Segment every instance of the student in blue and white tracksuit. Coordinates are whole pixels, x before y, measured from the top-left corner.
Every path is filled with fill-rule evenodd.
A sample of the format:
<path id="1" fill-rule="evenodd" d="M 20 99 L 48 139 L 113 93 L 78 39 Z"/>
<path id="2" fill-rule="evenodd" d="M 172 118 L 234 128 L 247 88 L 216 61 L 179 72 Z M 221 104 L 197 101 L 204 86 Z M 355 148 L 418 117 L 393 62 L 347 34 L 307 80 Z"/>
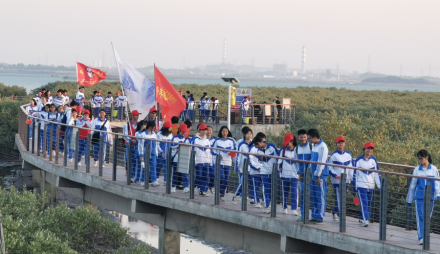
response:
<path id="1" fill-rule="evenodd" d="M 250 197 L 254 197 L 253 202 L 256 208 L 262 208 L 259 197 L 259 192 L 261 180 L 261 176 L 260 176 L 262 165 L 263 167 L 263 162 L 258 155 L 260 148 L 259 150 L 260 143 L 264 142 L 260 136 L 255 136 L 249 145 L 249 153 L 251 153 L 249 156 L 249 164 L 250 170 L 249 169 L 250 192 Z"/>
<path id="2" fill-rule="evenodd" d="M 64 106 L 65 102 L 63 96 L 62 98 L 62 93 L 63 89 L 62 91 L 61 89 L 57 91 L 56 96 L 53 101 L 53 105 L 54 103 L 56 107 L 63 106 Z"/>
<path id="3" fill-rule="evenodd" d="M 204 118 L 205 122 L 210 122 L 210 118 L 209 120 L 211 109 L 211 103 L 212 103 L 210 99 L 206 95 L 205 100 L 204 111 L 204 115 L 205 117 Z"/>
<path id="4" fill-rule="evenodd" d="M 307 131 L 304 129 L 300 129 L 297 133 L 299 144 L 295 149 L 295 154 L 296 152 L 297 159 L 302 160 L 309 161 L 311 160 L 311 156 L 312 146 L 308 141 Z M 303 220 L 304 210 L 304 187 L 303 189 L 304 184 L 303 179 L 305 170 L 310 167 L 308 163 L 299 162 L 297 166 L 298 168 L 298 173 L 300 184 L 300 201 L 301 217 L 298 218 L 297 221 L 301 221 Z"/>
<path id="5" fill-rule="evenodd" d="M 339 194 L 340 188 L 340 181 L 341 175 L 344 171 L 347 175 L 346 182 L 346 192 L 348 192 L 349 181 L 353 178 L 353 169 L 345 169 L 345 168 L 329 166 L 329 173 L 331 176 L 331 180 L 333 187 L 335 195 L 335 205 L 332 211 L 334 221 L 338 221 L 339 214 L 340 208 L 339 210 L 340 204 Z M 348 166 L 353 167 L 353 158 L 351 153 L 345 150 L 345 139 L 342 135 L 336 139 L 336 144 L 338 149 L 330 155 L 329 163 L 344 166 Z"/>
<path id="6" fill-rule="evenodd" d="M 199 103 L 200 108 L 199 106 L 199 117 L 202 117 L 204 123 L 205 109 L 206 97 L 208 96 L 204 95 L 203 94 L 203 98 L 202 96 Z"/>
<path id="7" fill-rule="evenodd" d="M 189 192 L 189 183 L 188 174 L 182 173 L 177 172 L 177 165 L 178 157 L 179 145 L 177 144 L 173 144 L 171 145 L 172 151 L 172 159 L 173 163 L 172 172 L 172 187 L 171 192 L 176 192 L 176 187 L 178 180 L 178 176 L 181 175 L 182 180 L 182 184 L 184 188 L 183 192 L 185 193 Z M 178 133 L 177 135 L 173 137 L 172 142 L 179 143 L 185 143 L 189 144 L 189 140 L 185 138 L 186 134 L 188 131 L 187 125 L 182 123 L 179 127 Z"/>
<path id="8" fill-rule="evenodd" d="M 420 244 L 424 244 L 423 243 L 424 234 L 423 236 L 424 227 L 423 229 L 424 219 L 424 204 L 425 188 L 428 184 L 432 186 L 431 190 L 430 217 L 431 218 L 434 206 L 435 199 L 439 199 L 440 191 L 440 182 L 431 180 L 412 178 L 410 186 L 407 197 L 407 202 L 409 206 L 412 206 L 413 198 L 415 202 L 415 206 L 418 238 Z M 418 159 L 421 164 L 414 169 L 413 174 L 415 176 L 427 177 L 439 179 L 439 174 L 438 170 L 435 166 L 431 164 L 432 160 L 430 155 L 427 150 L 422 149 L 417 154 Z"/>
<path id="9" fill-rule="evenodd" d="M 99 100 L 98 91 L 94 91 L 94 95 L 92 96 L 90 100 L 92 112 L 92 117 L 94 118 L 98 118 L 99 113 L 100 109 L 99 101 L 98 103 L 97 100 L 98 98 Z"/>
<path id="10" fill-rule="evenodd" d="M 218 101 L 217 97 L 212 97 L 212 105 L 213 105 L 211 114 L 212 118 L 212 121 L 215 123 L 217 119 L 217 115 L 219 108 L 219 99 Z"/>
<path id="11" fill-rule="evenodd" d="M 81 107 L 84 108 L 84 102 L 85 98 L 84 91 L 84 87 L 80 87 L 78 92 L 76 93 L 75 97 L 75 101 L 78 102 Z"/>
<path id="12" fill-rule="evenodd" d="M 195 116 L 195 110 L 196 104 L 195 100 L 193 96 L 193 94 L 191 94 L 190 97 L 187 98 L 188 107 L 187 109 L 188 119 L 194 122 Z"/>
<path id="13" fill-rule="evenodd" d="M 104 99 L 102 95 L 101 96 L 101 91 L 98 91 L 97 94 L 98 95 L 94 97 L 94 101 L 96 102 L 96 105 L 100 111 L 101 107 L 102 109 L 102 104 L 104 103 Z M 107 110 L 106 113 L 107 115 Z"/>
<path id="14" fill-rule="evenodd" d="M 246 97 L 241 101 L 241 105 L 240 106 L 242 110 L 243 117 L 246 117 L 248 114 L 247 113 L 249 109 L 249 103 L 250 105 L 249 99 L 250 98 Z"/>
<path id="15" fill-rule="evenodd" d="M 324 222 L 326 203 L 327 184 L 326 180 L 329 174 L 327 166 L 321 165 L 311 163 L 311 182 L 310 186 L 312 210 L 311 219 L 310 221 L 316 224 L 323 224 Z M 319 132 L 315 129 L 310 129 L 307 133 L 309 140 L 313 144 L 311 156 L 311 162 L 317 162 L 326 163 L 328 155 L 328 149 L 326 144 L 320 139 Z"/>
<path id="16" fill-rule="evenodd" d="M 110 92 L 108 92 L 108 96 L 104 98 L 105 108 L 106 114 L 109 115 L 113 113 L 111 111 L 114 98 L 112 97 L 112 93 Z"/>
<path id="17" fill-rule="evenodd" d="M 381 177 L 379 172 L 372 172 L 357 170 L 355 170 L 353 174 L 353 189 L 357 194 L 358 198 L 360 202 L 360 222 L 364 227 L 368 227 L 370 218 L 369 213 L 369 208 L 373 197 L 375 184 L 380 190 L 381 186 Z M 367 142 L 364 146 L 364 154 L 358 157 L 355 162 L 355 167 L 360 168 L 366 169 L 375 170 L 379 171 L 379 166 L 376 159 L 372 154 L 374 149 L 374 145 L 370 142 Z"/>
<path id="18" fill-rule="evenodd" d="M 116 103 L 115 104 L 115 108 L 118 112 L 117 116 L 117 120 L 121 120 L 123 115 L 125 116 L 126 106 L 126 96 L 122 95 L 121 96 L 119 91 L 117 92 L 116 93 L 117 97 L 115 99 Z"/>
<path id="19" fill-rule="evenodd" d="M 98 117 L 93 120 L 91 124 L 92 128 L 91 133 L 93 137 L 95 130 L 109 131 L 107 132 L 111 132 L 110 121 L 107 121 L 105 111 L 103 108 L 99 113 L 99 117 Z M 102 133 L 101 131 L 100 136 L 103 136 L 102 159 L 104 163 L 105 159 L 105 154 L 107 144 L 111 146 L 113 142 L 112 135 L 108 135 L 107 133 Z M 99 142 L 93 145 L 93 152 L 95 164 L 95 166 L 98 166 L 100 142 Z M 104 168 L 104 164 L 103 162 L 103 166 Z"/>
<path id="20" fill-rule="evenodd" d="M 137 140 L 138 148 L 138 153 L 141 163 L 141 164 L 145 165 L 144 159 L 145 155 L 145 150 L 147 145 L 150 144 L 150 161 L 149 159 L 150 173 L 149 177 L 151 180 L 151 185 L 154 187 L 159 186 L 157 179 L 156 167 L 157 157 L 162 152 L 160 148 L 159 142 L 157 142 L 157 135 L 153 130 L 156 124 L 152 121 L 148 121 L 146 124 L 146 128 L 145 131 L 141 131 L 136 133 Z M 149 179 L 145 179 L 145 166 L 142 166 L 140 178 L 141 186 L 143 186 L 149 182 Z M 145 138 L 150 139 L 152 140 L 146 140 Z M 145 121 L 143 125 L 145 126 Z"/>
<path id="21" fill-rule="evenodd" d="M 212 150 L 212 154 L 218 154 L 221 156 L 220 169 L 221 170 L 220 175 L 221 180 L 220 183 L 220 196 L 222 201 L 225 201 L 224 198 L 229 181 L 230 170 L 232 165 L 232 159 L 231 154 L 234 158 L 237 155 L 234 153 L 236 150 L 236 144 L 234 139 L 232 139 L 232 134 L 226 126 L 222 126 L 219 131 L 218 138 L 214 143 L 213 147 L 222 149 L 231 150 L 231 152 L 220 151 L 216 150 Z"/>
<path id="22" fill-rule="evenodd" d="M 244 173 L 249 174 L 250 169 L 249 165 L 247 169 L 244 168 L 244 158 L 248 158 L 249 159 L 248 155 L 242 154 L 243 153 L 238 153 L 237 158 L 237 162 L 235 167 L 235 171 L 239 174 L 239 185 L 233 197 L 232 201 L 234 201 L 237 197 L 242 196 L 243 174 Z M 244 138 L 240 139 L 242 141 L 238 142 L 237 149 L 237 151 L 242 152 L 249 152 L 249 145 L 251 142 L 253 137 L 253 133 L 251 129 L 248 127 L 244 127 L 242 130 L 243 135 L 244 133 Z M 254 199 L 253 195 L 249 198 Z"/>
<path id="23" fill-rule="evenodd" d="M 64 134 L 65 136 L 65 133 L 68 133 L 67 137 L 64 137 L 68 139 L 68 144 L 66 149 L 68 153 L 68 157 L 70 162 L 73 162 L 73 155 L 75 151 L 74 148 L 74 143 L 71 143 L 76 141 L 72 140 L 72 133 L 74 129 L 73 127 L 67 127 Z M 76 126 L 78 119 L 77 120 L 78 113 L 75 106 L 75 108 L 70 109 L 70 115 L 66 123 L 71 126 Z M 79 135 L 77 131 L 78 131 L 76 128 L 76 134 Z"/>
<path id="24" fill-rule="evenodd" d="M 50 107 L 50 111 L 48 112 L 47 119 L 48 120 L 51 122 L 47 123 L 46 132 L 46 147 L 47 155 L 51 152 L 50 147 L 50 137 L 53 136 L 52 134 L 56 128 L 58 126 L 57 125 L 53 123 L 55 122 L 58 116 L 58 113 L 54 104 L 51 104 Z M 54 143 L 54 138 L 52 141 L 52 150 L 55 150 Z M 53 128 L 52 133 L 51 131 L 51 127 Z"/>
<path id="25" fill-rule="evenodd" d="M 286 214 L 288 213 L 287 205 L 289 194 L 291 195 L 291 209 L 293 215 L 298 216 L 297 207 L 298 201 L 298 186 L 299 178 L 297 172 L 297 163 L 293 161 L 286 160 L 278 159 L 281 182 L 282 201 L 283 213 Z M 295 151 L 295 147 L 297 146 L 297 142 L 296 137 L 291 133 L 286 134 L 282 143 L 283 147 L 280 151 L 280 157 L 292 159 L 297 159 L 297 155 Z"/>
<path id="26" fill-rule="evenodd" d="M 211 193 L 214 194 L 213 189 L 215 185 L 215 154 L 212 150 L 211 152 L 212 154 L 212 161 L 209 167 L 209 175 L 208 173 L 209 181 L 208 186 Z M 208 126 L 207 134 L 207 138 L 210 142 L 210 146 L 213 147 L 214 144 L 217 139 L 212 135 L 213 133 L 213 128 L 210 126 Z"/>
<path id="27" fill-rule="evenodd" d="M 40 139 L 40 146 L 39 148 L 41 153 L 43 151 L 44 141 L 44 126 L 50 123 L 46 122 L 47 121 L 38 121 L 41 123 L 40 130 Z M 44 110 L 39 112 L 38 115 L 39 118 L 45 120 L 49 120 L 48 115 L 50 111 L 50 104 L 46 104 L 44 108 Z"/>
<path id="28" fill-rule="evenodd" d="M 140 171 L 141 165 L 139 160 L 139 156 L 137 156 L 137 143 L 136 138 L 128 137 L 129 136 L 135 136 L 137 131 L 140 131 L 140 126 L 138 129 L 138 121 L 140 114 L 136 109 L 131 112 L 131 118 L 123 127 L 123 134 L 128 136 L 123 137 L 125 145 L 125 157 L 128 158 L 129 154 L 129 146 L 131 150 L 131 181 L 135 183 L 140 181 Z M 128 159 L 126 159 L 126 163 L 128 163 Z"/>
<path id="29" fill-rule="evenodd" d="M 207 192 L 208 188 L 208 183 L 209 167 L 212 162 L 212 156 L 210 146 L 210 141 L 206 138 L 207 128 L 206 124 L 201 124 L 198 128 L 198 134 L 191 139 L 190 144 L 195 145 L 206 147 L 206 148 L 193 147 L 192 149 L 196 152 L 195 158 L 196 170 L 196 185 L 199 189 L 199 194 L 202 196 L 210 196 Z"/>
<path id="30" fill-rule="evenodd" d="M 167 175 L 167 157 L 169 148 L 172 144 L 164 142 L 159 142 L 161 152 L 157 158 L 157 168 L 156 175 L 157 173 L 157 178 L 158 180 L 163 166 L 164 169 L 164 185 L 166 185 Z M 170 141 L 174 138 L 170 129 L 172 125 L 171 122 L 167 121 L 163 125 L 162 129 L 157 133 L 157 139 L 161 141 Z"/>
<path id="31" fill-rule="evenodd" d="M 58 124 L 54 124 L 54 127 L 52 135 L 53 135 L 53 150 L 56 149 L 56 135 L 57 131 L 60 132 L 59 138 L 58 143 L 59 141 L 59 149 L 60 150 L 56 151 L 60 153 L 60 156 L 62 156 L 64 151 L 64 141 L 63 143 L 64 138 L 64 134 L 65 133 L 61 132 L 61 127 L 59 124 L 61 124 L 65 114 L 64 110 L 64 106 L 59 106 L 57 109 L 57 117 L 55 120 Z"/>
<path id="32" fill-rule="evenodd" d="M 30 105 L 26 107 L 26 113 L 29 115 L 37 116 L 39 114 L 36 112 L 40 111 L 38 109 L 37 103 L 34 98 L 33 100 L 32 98 Z M 32 140 L 34 131 L 33 128 L 33 124 L 31 124 L 29 130 L 29 136 Z M 33 122 L 35 121 L 34 118 L 28 118 Z"/>

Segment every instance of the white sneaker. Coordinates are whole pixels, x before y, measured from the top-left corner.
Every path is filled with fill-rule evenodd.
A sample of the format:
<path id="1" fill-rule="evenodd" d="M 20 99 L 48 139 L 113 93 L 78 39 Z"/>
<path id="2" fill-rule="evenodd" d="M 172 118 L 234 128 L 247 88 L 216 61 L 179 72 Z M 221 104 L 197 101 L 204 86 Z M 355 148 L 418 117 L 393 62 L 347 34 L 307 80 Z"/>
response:
<path id="1" fill-rule="evenodd" d="M 83 155 L 82 158 L 85 159 L 85 155 Z"/>
<path id="2" fill-rule="evenodd" d="M 56 156 L 56 151 L 53 150 L 52 153 L 53 156 Z"/>
<path id="3" fill-rule="evenodd" d="M 256 205 L 255 203 L 255 208 L 262 208 L 262 207 L 261 203 L 257 203 Z"/>
<path id="4" fill-rule="evenodd" d="M 105 166 L 103 162 L 102 166 L 104 169 Z"/>
<path id="5" fill-rule="evenodd" d="M 172 187 L 171 189 L 171 193 L 175 193 L 176 191 L 176 187 Z"/>
<path id="6" fill-rule="evenodd" d="M 59 156 L 62 157 L 64 156 L 64 152 L 59 152 Z"/>
<path id="7" fill-rule="evenodd" d="M 98 166 L 98 161 L 95 161 L 94 167 L 95 165 L 95 167 Z"/>
<path id="8" fill-rule="evenodd" d="M 206 192 L 200 191 L 199 194 L 201 196 L 209 197 L 209 194 Z"/>
<path id="9" fill-rule="evenodd" d="M 81 163 L 80 162 L 76 165 L 81 166 Z"/>
<path id="10" fill-rule="evenodd" d="M 226 201 L 224 197 L 222 197 L 221 196 L 220 201 L 225 202 Z"/>
<path id="11" fill-rule="evenodd" d="M 300 216 L 299 215 L 297 211 L 298 210 L 292 210 L 292 215 L 296 216 Z"/>
<path id="12" fill-rule="evenodd" d="M 141 182 L 140 185 L 143 186 L 145 185 L 145 182 Z"/>
<path id="13" fill-rule="evenodd" d="M 335 213 L 333 213 L 332 215 L 333 217 L 334 222 L 335 221 L 339 221 L 338 215 Z"/>
<path id="14" fill-rule="evenodd" d="M 73 162 L 73 158 L 68 160 L 70 161 L 68 162 Z"/>
<path id="15" fill-rule="evenodd" d="M 159 185 L 158 181 L 154 181 L 156 182 L 152 182 L 151 185 L 151 186 L 155 187 L 159 186 Z"/>
<path id="16" fill-rule="evenodd" d="M 186 187 L 183 189 L 183 193 L 188 193 L 190 191 L 188 187 Z"/>
<path id="17" fill-rule="evenodd" d="M 166 186 L 166 181 L 164 181 L 163 184 L 163 186 Z"/>
<path id="18" fill-rule="evenodd" d="M 42 151 L 44 150 L 40 149 L 40 153 L 44 152 Z"/>
<path id="19" fill-rule="evenodd" d="M 271 213 L 271 207 L 269 206 L 265 208 L 264 209 L 264 213 L 268 214 Z"/>
<path id="20" fill-rule="evenodd" d="M 288 209 L 283 209 L 283 214 L 288 214 Z"/>
<path id="21" fill-rule="evenodd" d="M 362 224 L 363 227 L 368 227 L 369 224 L 368 221 L 363 221 Z"/>
<path id="22" fill-rule="evenodd" d="M 420 240 L 419 241 L 419 245 L 423 245 L 423 239 L 422 239 Z"/>

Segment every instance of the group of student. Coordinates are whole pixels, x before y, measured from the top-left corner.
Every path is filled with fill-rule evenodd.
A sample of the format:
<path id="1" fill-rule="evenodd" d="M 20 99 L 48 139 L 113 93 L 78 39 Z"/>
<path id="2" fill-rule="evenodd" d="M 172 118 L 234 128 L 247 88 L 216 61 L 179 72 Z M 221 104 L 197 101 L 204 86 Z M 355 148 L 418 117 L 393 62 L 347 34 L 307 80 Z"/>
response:
<path id="1" fill-rule="evenodd" d="M 127 100 L 126 96 L 122 94 L 118 91 L 116 93 L 116 97 L 112 97 L 112 92 L 109 91 L 105 98 L 101 95 L 101 90 L 93 91 L 93 95 L 90 99 L 91 110 L 93 118 L 97 118 L 102 107 L 104 105 L 104 109 L 107 115 L 110 115 L 112 112 L 112 106 L 114 102 L 114 110 L 118 112 L 115 118 L 116 121 L 120 121 L 127 116 L 126 115 Z M 84 94 L 85 87 L 80 87 L 74 99 L 84 108 L 85 95 Z"/>
<path id="2" fill-rule="evenodd" d="M 218 116 L 219 104 L 219 100 L 214 96 L 209 98 L 205 91 L 200 99 L 198 106 L 195 98 L 194 100 L 194 95 L 189 92 L 191 91 L 186 91 L 186 96 L 182 94 L 182 96 L 186 101 L 186 107 L 179 116 L 184 122 L 188 119 L 194 122 L 195 118 L 195 114 L 196 106 L 197 104 L 199 111 L 199 116 L 203 118 L 202 122 L 207 123 L 216 122 Z M 180 90 L 181 94 L 184 91 Z"/>

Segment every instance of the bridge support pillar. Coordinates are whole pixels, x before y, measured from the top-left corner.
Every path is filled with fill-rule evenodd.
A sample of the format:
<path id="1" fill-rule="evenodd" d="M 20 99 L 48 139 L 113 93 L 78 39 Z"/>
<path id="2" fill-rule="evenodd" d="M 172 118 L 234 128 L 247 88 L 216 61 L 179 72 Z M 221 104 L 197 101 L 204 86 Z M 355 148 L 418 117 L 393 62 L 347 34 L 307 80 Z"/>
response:
<path id="1" fill-rule="evenodd" d="M 170 230 L 167 229 L 163 227 L 159 227 L 159 254 L 180 254 L 180 233 Z"/>
<path id="2" fill-rule="evenodd" d="M 322 253 L 323 251 L 323 246 L 311 243 L 306 241 L 300 240 L 285 236 L 281 236 L 281 245 L 280 247 L 281 251 L 288 253 Z"/>

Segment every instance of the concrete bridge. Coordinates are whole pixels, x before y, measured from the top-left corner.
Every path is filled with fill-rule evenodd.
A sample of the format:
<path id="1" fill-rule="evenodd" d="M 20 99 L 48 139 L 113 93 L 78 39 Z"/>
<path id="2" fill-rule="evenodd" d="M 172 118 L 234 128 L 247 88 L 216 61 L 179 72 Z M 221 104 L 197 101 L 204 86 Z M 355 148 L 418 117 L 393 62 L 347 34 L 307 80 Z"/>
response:
<path id="1" fill-rule="evenodd" d="M 346 226 L 346 233 L 339 233 L 338 222 L 331 221 L 331 215 L 326 216 L 325 225 L 304 224 L 296 221 L 297 217 L 281 213 L 282 209 L 278 208 L 277 217 L 271 217 L 260 209 L 249 207 L 246 212 L 241 211 L 241 205 L 230 202 L 222 202 L 218 205 L 214 205 L 214 198 L 197 196 L 193 199 L 189 199 L 189 195 L 181 192 L 166 194 L 164 186 L 146 189 L 138 185 L 127 185 L 124 167 L 116 166 L 116 180 L 113 179 L 112 164 L 106 163 L 101 176 L 98 167 L 90 166 L 90 173 L 86 173 L 86 167 L 80 167 L 75 171 L 73 163 L 67 162 L 67 167 L 31 152 L 26 150 L 26 143 L 18 133 L 15 139 L 17 147 L 23 159 L 23 169 L 33 170 L 34 180 L 39 182 L 42 190 L 50 191 L 52 186 L 71 194 L 80 199 L 158 226 L 160 227 L 159 244 L 160 253 L 171 254 L 180 253 L 180 233 L 190 235 L 201 239 L 258 254 L 277 253 L 366 253 L 370 254 L 385 253 L 435 253 L 440 251 L 440 239 L 437 235 L 431 234 L 431 244 L 433 252 L 423 251 L 417 240 L 416 231 L 407 231 L 402 228 L 387 225 L 386 241 L 379 241 L 379 224 L 375 223 L 366 228 L 360 227 L 356 219 L 347 217 Z M 230 196 L 225 200 L 231 200 Z"/>

